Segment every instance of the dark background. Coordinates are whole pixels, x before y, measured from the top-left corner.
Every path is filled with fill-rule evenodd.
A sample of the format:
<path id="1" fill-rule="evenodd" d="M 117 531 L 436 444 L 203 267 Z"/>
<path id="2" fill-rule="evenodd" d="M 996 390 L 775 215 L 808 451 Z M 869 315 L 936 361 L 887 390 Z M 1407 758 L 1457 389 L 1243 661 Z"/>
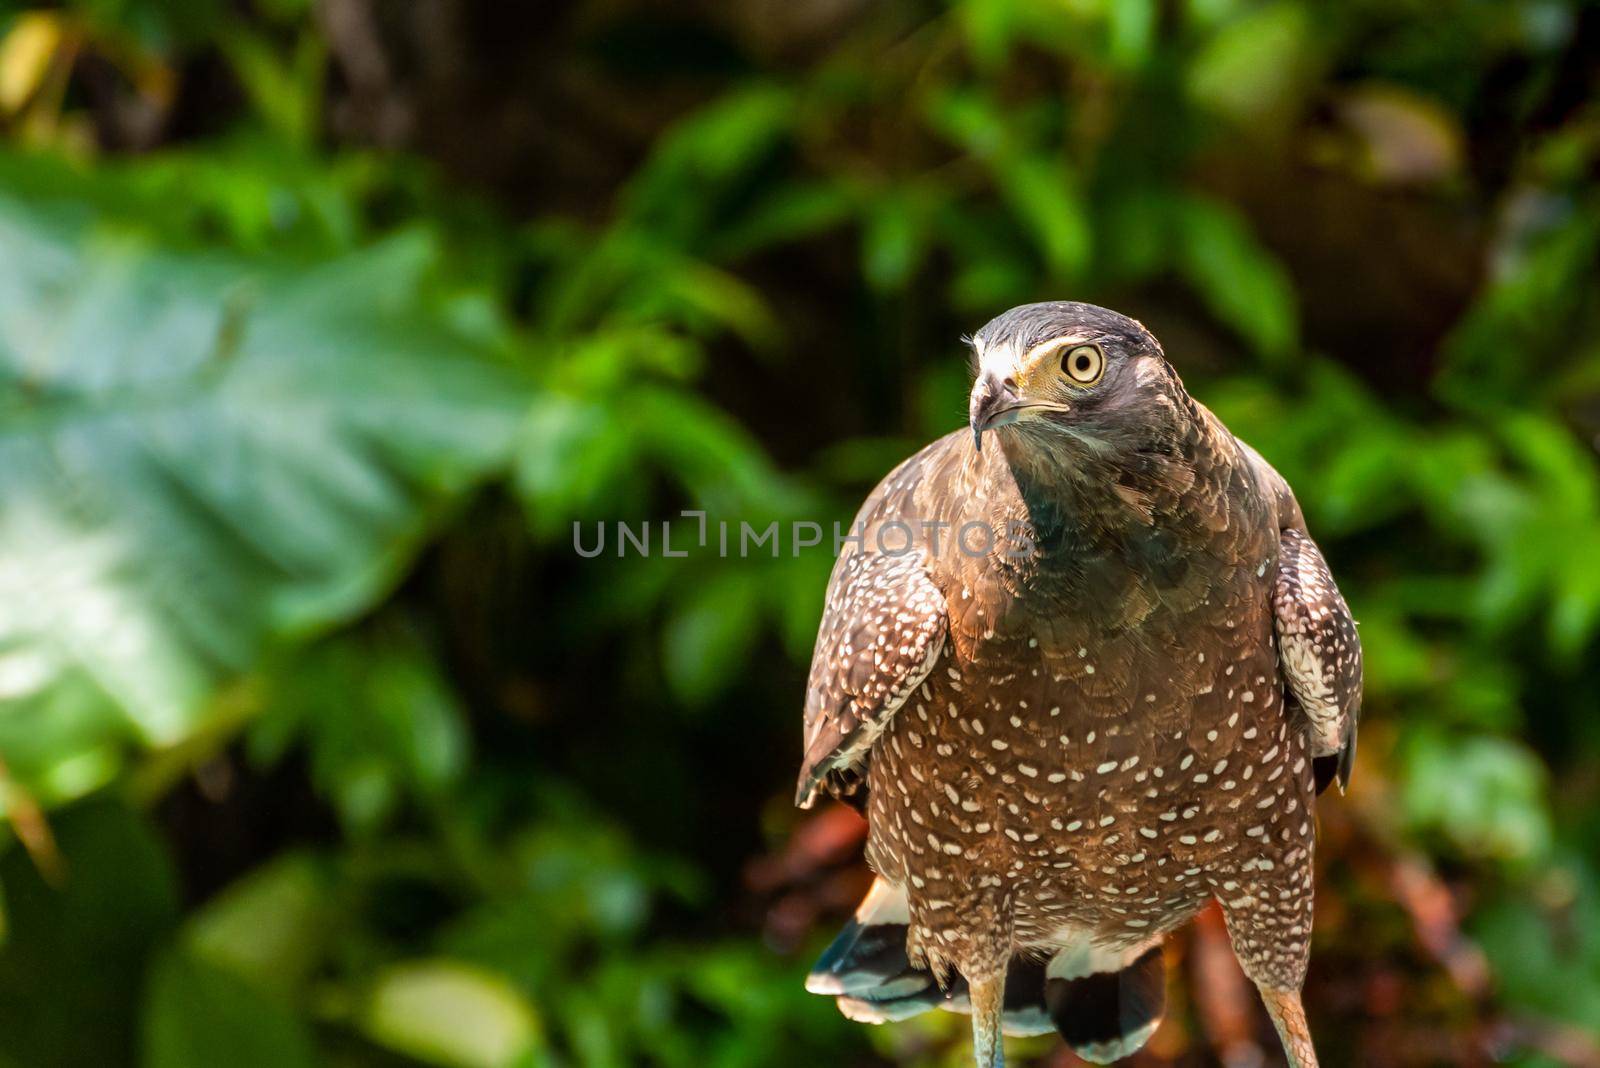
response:
<path id="1" fill-rule="evenodd" d="M 615 555 L 614 525 L 705 509 L 714 523 L 841 522 L 894 461 L 965 420 L 965 334 L 1012 304 L 1050 298 L 1091 299 L 1140 318 L 1158 335 L 1192 390 L 1290 478 L 1362 626 L 1368 669 L 1361 751 L 1351 795 L 1321 804 L 1317 939 L 1306 999 L 1326 1065 L 1600 1064 L 1600 96 L 1600 7 L 1574 1 L 1121 0 L 495 3 L 490 0 L 94 0 L 33 10 L 0 3 L 0 1066 L 72 1066 L 954 1065 L 966 1058 L 966 1021 L 941 1014 L 888 1029 L 852 1025 L 800 987 L 806 965 L 866 885 L 855 817 L 790 809 L 805 671 L 830 562 L 829 553 L 665 558 Z M 1174 944 L 1170 1016 L 1138 1064 L 1275 1064 L 1271 1035 L 1210 914 Z M 573 552 L 573 522 L 609 524 L 608 553 L 590 561 Z M 1022 1063 L 1073 1064 L 1053 1040 L 1014 1044 Z"/>

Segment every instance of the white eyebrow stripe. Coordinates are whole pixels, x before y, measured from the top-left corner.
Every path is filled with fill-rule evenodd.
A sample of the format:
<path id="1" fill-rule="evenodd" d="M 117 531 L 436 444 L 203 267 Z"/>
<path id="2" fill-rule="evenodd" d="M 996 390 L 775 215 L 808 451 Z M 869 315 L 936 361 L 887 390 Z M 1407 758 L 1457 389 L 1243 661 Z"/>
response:
<path id="1" fill-rule="evenodd" d="M 1040 342 L 1028 350 L 1023 359 L 1023 363 L 1030 363 L 1051 349 L 1063 349 L 1073 345 L 1096 342 L 1093 337 L 1074 335 L 1066 335 Z"/>

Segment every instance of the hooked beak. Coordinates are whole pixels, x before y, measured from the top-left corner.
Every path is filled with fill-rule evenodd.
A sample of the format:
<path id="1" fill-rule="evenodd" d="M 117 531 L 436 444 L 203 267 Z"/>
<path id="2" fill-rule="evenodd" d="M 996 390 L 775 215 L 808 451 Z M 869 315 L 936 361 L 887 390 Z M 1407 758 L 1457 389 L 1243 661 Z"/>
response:
<path id="1" fill-rule="evenodd" d="M 1022 408 L 1026 407 L 1017 393 L 1014 384 L 1009 379 L 1002 381 L 989 371 L 979 375 L 970 394 L 969 407 L 970 424 L 973 432 L 975 449 L 981 452 L 983 432 L 991 428 L 1008 425 L 1016 421 Z"/>

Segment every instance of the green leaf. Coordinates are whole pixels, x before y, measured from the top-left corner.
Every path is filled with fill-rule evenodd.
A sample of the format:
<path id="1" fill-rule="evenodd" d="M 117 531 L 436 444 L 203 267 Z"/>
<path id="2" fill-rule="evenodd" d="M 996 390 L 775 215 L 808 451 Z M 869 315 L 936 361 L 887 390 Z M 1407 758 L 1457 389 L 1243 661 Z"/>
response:
<path id="1" fill-rule="evenodd" d="M 6 891 L 11 936 L 0 950 L 0 1020 L 4 1020 L 3 1050 L 27 1068 L 78 1068 L 83 1065 L 122 1065 L 137 1046 L 137 1005 L 149 955 L 172 931 L 178 919 L 178 885 L 172 867 L 150 825 L 128 809 L 106 800 L 91 800 L 53 813 L 52 824 L 64 874 L 57 885 L 43 879 L 29 854 L 12 843 L 0 856 L 0 880 Z"/>
<path id="2" fill-rule="evenodd" d="M 1058 278 L 1074 278 L 1085 266 L 1091 251 L 1092 232 L 1077 177 L 1055 146 L 1041 143 L 1033 127 L 981 91 L 950 89 L 935 93 L 926 105 L 927 119 L 936 131 L 960 146 L 988 171 L 1002 199 L 1020 225 L 1023 234 L 1036 246 L 1050 272 Z"/>
<path id="3" fill-rule="evenodd" d="M 1192 97 L 1202 106 L 1241 123 L 1284 119 L 1297 107 L 1303 87 L 1313 82 L 1313 28 L 1306 10 L 1298 3 L 1281 0 L 1255 9 L 1225 25 L 1211 37 L 1192 61 L 1188 74 L 1188 88 Z"/>
<path id="4" fill-rule="evenodd" d="M 292 56 L 281 56 L 268 38 L 257 34 L 243 24 L 236 24 L 219 39 L 239 81 L 264 120 L 289 143 L 302 147 L 309 146 L 315 134 L 322 103 L 323 73 L 326 67 L 326 47 L 319 35 L 304 34 Z"/>
<path id="5" fill-rule="evenodd" d="M 514 475 L 514 485 L 527 510 L 531 527 L 544 540 L 566 535 L 565 524 L 587 517 L 598 517 L 603 521 L 629 515 L 633 510 L 626 504 L 637 496 L 636 441 L 607 406 L 553 394 L 536 401 L 521 432 Z"/>
<path id="6" fill-rule="evenodd" d="M 714 251 L 723 257 L 735 258 L 754 251 L 808 238 L 833 228 L 847 219 L 856 197 L 852 182 L 842 180 L 826 181 L 797 181 L 781 185 L 767 194 L 742 218 L 731 222 L 715 244 Z"/>
<path id="7" fill-rule="evenodd" d="M 1013 39 L 1018 35 L 1020 19 L 1018 0 L 970 0 L 955 6 L 969 49 L 978 65 L 987 70 L 995 69 L 1008 58 Z"/>
<path id="8" fill-rule="evenodd" d="M 870 284 L 883 290 L 896 290 L 905 286 L 922 260 L 926 245 L 925 225 L 918 205 L 901 190 L 889 195 L 876 198 L 869 207 L 862 237 L 863 274 Z"/>
<path id="9" fill-rule="evenodd" d="M 404 963 L 385 970 L 378 978 L 360 1019 L 362 1027 L 375 1041 L 414 1058 L 449 1068 L 508 1068 L 540 1045 L 539 1021 L 532 1007 L 505 979 L 483 969 L 448 959 Z"/>
<path id="10" fill-rule="evenodd" d="M 1444 346 L 1445 363 L 1435 387 L 1440 395 L 1465 412 L 1481 412 L 1559 396 L 1564 386 L 1575 399 L 1593 395 L 1590 380 L 1597 365 L 1591 327 L 1595 310 L 1595 261 L 1600 252 L 1600 205 L 1593 197 L 1573 199 L 1529 188 L 1525 193 L 1522 210 L 1507 213 L 1506 233 L 1493 251 L 1493 269 L 1486 290 L 1456 325 Z"/>
<path id="11" fill-rule="evenodd" d="M 1403 800 L 1406 816 L 1415 828 L 1444 833 L 1464 855 L 1518 862 L 1543 859 L 1553 841 L 1549 813 L 1544 802 L 1545 770 L 1535 755 L 1516 741 L 1487 735 L 1455 737 L 1433 728 L 1414 730 L 1403 752 Z"/>
<path id="12" fill-rule="evenodd" d="M 1106 5 L 1106 11 L 1109 57 L 1121 68 L 1135 68 L 1147 61 L 1151 53 L 1158 21 L 1158 6 L 1155 0 L 1111 0 Z"/>
<path id="13" fill-rule="evenodd" d="M 331 905 L 332 887 L 321 865 L 308 855 L 291 854 L 271 861 L 232 884 L 188 920 L 185 945 L 195 959 L 249 981 L 254 988 L 287 996 L 297 991 L 319 963 L 334 922 Z"/>
<path id="14" fill-rule="evenodd" d="M 1090 255 L 1091 229 L 1082 199 L 1065 167 L 1045 156 L 1025 155 L 1005 162 L 995 169 L 995 177 L 1001 192 L 1013 210 L 1024 221 L 1042 253 L 1048 267 L 1058 278 L 1073 278 L 1084 268 Z"/>
<path id="15" fill-rule="evenodd" d="M 1275 357 L 1290 351 L 1298 337 L 1297 307 L 1293 288 L 1285 271 L 1255 238 L 1246 220 L 1234 210 L 1208 198 L 1192 196 L 1177 202 L 1180 245 L 1179 263 L 1182 271 L 1216 316 L 1246 339 L 1258 353 Z"/>
<path id="16" fill-rule="evenodd" d="M 305 744 L 315 785 L 337 810 L 348 834 L 365 836 L 379 829 L 409 799 L 425 807 L 441 800 L 466 767 L 469 745 L 465 720 L 456 697 L 418 637 L 400 625 L 373 627 L 374 633 L 336 638 L 271 666 L 263 691 L 263 712 L 248 734 L 253 757 L 266 761 L 277 759 L 296 741 Z"/>
<path id="17" fill-rule="evenodd" d="M 760 588 L 750 581 L 745 568 L 726 567 L 687 596 L 664 628 L 664 668 L 667 679 L 680 699 L 690 704 L 701 704 L 716 694 L 733 677 L 757 637 L 760 614 Z M 787 532 L 779 530 L 780 542 Z"/>
<path id="18" fill-rule="evenodd" d="M 729 192 L 778 146 L 793 121 L 796 104 L 790 92 L 776 85 L 756 84 L 728 94 L 677 123 L 663 135 L 648 161 L 633 175 L 621 197 L 621 215 L 632 228 L 668 239 L 678 248 L 692 248 L 733 214 L 726 203 Z"/>
<path id="19" fill-rule="evenodd" d="M 0 720 L 0 747 L 16 775 L 53 803 L 101 782 L 128 746 L 174 746 L 220 714 L 211 701 L 218 684 L 251 666 L 266 645 L 312 633 L 362 613 L 395 584 L 443 508 L 504 461 L 529 390 L 519 377 L 482 357 L 427 315 L 422 280 L 435 255 L 425 239 L 404 237 L 355 255 L 293 271 L 172 252 L 0 194 L 0 300 L 0 626 L 0 671 L 13 687 Z M 40 731 L 71 744 L 58 749 L 35 744 Z"/>
<path id="20" fill-rule="evenodd" d="M 1600 891 L 1591 857 L 1580 854 L 1563 856 L 1533 880 L 1531 892 L 1508 894 L 1490 902 L 1473 917 L 1471 929 L 1493 961 L 1497 986 L 1508 1000 L 1540 1016 L 1563 1020 L 1585 1028 L 1600 1018 Z"/>
<path id="21" fill-rule="evenodd" d="M 226 5 L 219 0 L 77 0 L 72 5 L 98 29 L 111 38 L 126 33 L 148 48 L 159 51 L 198 45 L 217 33 Z"/>
<path id="22" fill-rule="evenodd" d="M 241 1068 L 307 1068 L 319 1064 L 308 1027 L 293 1015 L 287 1007 L 262 994 L 232 973 L 175 950 L 160 954 L 149 977 L 144 1013 L 142 1068 L 211 1068 L 224 1064 Z"/>

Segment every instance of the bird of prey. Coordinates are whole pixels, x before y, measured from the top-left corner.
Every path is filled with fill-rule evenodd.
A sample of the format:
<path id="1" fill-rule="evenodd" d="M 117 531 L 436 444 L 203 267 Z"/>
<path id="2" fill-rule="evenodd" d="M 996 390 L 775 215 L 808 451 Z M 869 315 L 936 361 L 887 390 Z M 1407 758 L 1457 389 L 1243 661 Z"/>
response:
<path id="1" fill-rule="evenodd" d="M 1081 1057 L 1104 1064 L 1140 1049 L 1164 1013 L 1163 937 L 1216 899 L 1241 966 L 1260 992 L 1293 1067 L 1314 1068 L 1317 1062 L 1300 997 L 1312 928 L 1314 798 L 1331 781 L 1347 785 L 1356 742 L 1363 662 L 1354 623 L 1286 481 L 1188 393 L 1155 337 L 1134 319 L 1087 303 L 1055 302 L 1020 306 L 991 321 L 971 339 L 978 373 L 970 397 L 970 428 L 936 440 L 893 470 L 866 500 L 832 575 L 806 692 L 801 807 L 825 792 L 856 806 L 869 820 L 867 858 L 877 878 L 854 918 L 814 968 L 807 988 L 835 997 L 847 1017 L 880 1023 L 939 1006 L 970 1013 L 979 1068 L 1002 1064 L 1001 1034 L 1058 1031 Z"/>

